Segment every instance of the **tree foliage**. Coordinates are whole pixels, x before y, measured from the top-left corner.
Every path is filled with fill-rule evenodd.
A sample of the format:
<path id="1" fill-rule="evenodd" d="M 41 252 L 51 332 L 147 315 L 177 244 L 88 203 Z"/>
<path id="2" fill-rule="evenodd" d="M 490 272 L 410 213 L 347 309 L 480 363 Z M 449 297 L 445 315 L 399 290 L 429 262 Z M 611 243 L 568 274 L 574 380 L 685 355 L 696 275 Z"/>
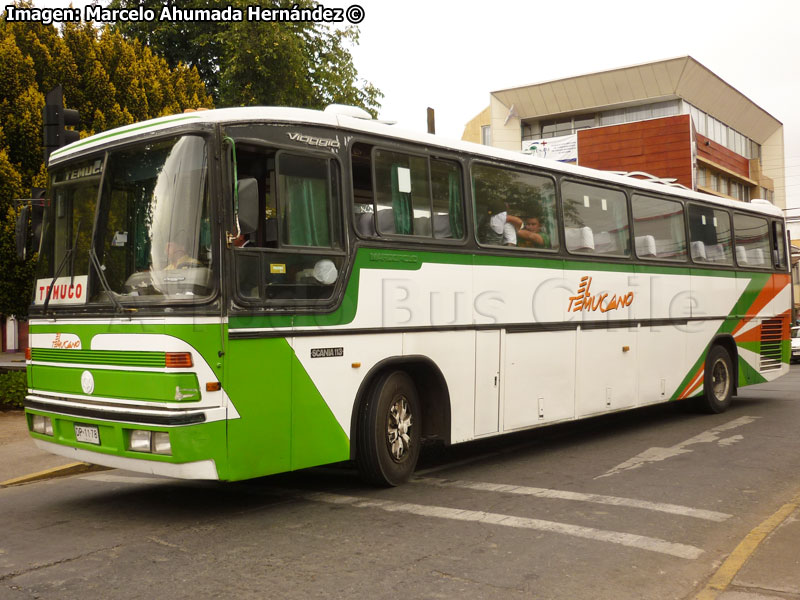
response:
<path id="1" fill-rule="evenodd" d="M 63 84 L 65 105 L 80 111 L 82 136 L 142 120 L 181 112 L 186 108 L 212 107 L 213 103 L 197 70 L 180 63 L 171 67 L 138 40 L 130 40 L 108 27 L 99 29 L 91 23 L 64 23 L 59 31 L 55 26 L 25 22 L 6 22 L 3 18 L 0 22 L 0 126 L 0 280 L 0 314 L 23 316 L 27 314 L 35 258 L 19 264 L 15 255 L 14 222 L 19 211 L 13 200 L 28 197 L 31 186 L 45 187 L 47 178 L 42 152 L 42 111 L 45 94 L 59 83 Z M 29 0 L 18 1 L 17 6 L 31 7 Z"/>
<path id="2" fill-rule="evenodd" d="M 362 107 L 376 115 L 382 93 L 370 83 L 359 79 L 349 48 L 357 45 L 359 32 L 356 27 L 336 28 L 321 23 L 299 22 L 247 21 L 247 6 L 255 4 L 249 0 L 187 0 L 180 3 L 181 9 L 223 9 L 228 6 L 242 11 L 245 17 L 242 21 L 144 22 L 119 22 L 113 27 L 127 38 L 138 39 L 166 58 L 170 66 L 185 64 L 196 68 L 218 106 L 265 105 L 322 108 L 332 103 L 348 104 Z M 134 8 L 140 6 L 153 10 L 157 16 L 169 0 L 112 0 L 110 8 Z M 312 0 L 273 1 L 257 3 L 260 8 L 314 8 Z"/>

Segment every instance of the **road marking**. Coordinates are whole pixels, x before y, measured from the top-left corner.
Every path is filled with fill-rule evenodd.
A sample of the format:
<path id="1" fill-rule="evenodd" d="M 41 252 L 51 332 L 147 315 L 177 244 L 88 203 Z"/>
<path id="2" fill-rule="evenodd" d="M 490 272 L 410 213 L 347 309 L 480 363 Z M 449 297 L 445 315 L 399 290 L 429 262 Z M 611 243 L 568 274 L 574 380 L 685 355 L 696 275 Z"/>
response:
<path id="1" fill-rule="evenodd" d="M 546 498 L 577 501 L 636 508 L 719 522 L 729 519 L 732 515 L 724 513 L 694 508 L 673 504 L 652 502 L 628 498 L 531 487 L 492 483 L 431 478 L 415 478 L 413 482 L 442 487 L 448 487 L 531 496 L 542 498 Z"/>
<path id="2" fill-rule="evenodd" d="M 309 501 L 351 506 L 359 508 L 373 508 L 391 512 L 398 512 L 427 517 L 464 521 L 557 533 L 587 539 L 611 543 L 687 559 L 696 559 L 703 554 L 703 550 L 693 546 L 666 541 L 661 539 L 620 532 L 602 530 L 569 524 L 480 511 L 466 510 L 438 506 L 424 505 L 327 493 L 308 493 L 294 492 L 298 497 Z"/>
<path id="3" fill-rule="evenodd" d="M 711 429 L 671 447 L 666 448 L 654 447 L 648 449 L 636 456 L 618 465 L 594 479 L 606 477 L 625 471 L 639 468 L 648 463 L 659 462 L 679 455 L 693 452 L 695 450 L 686 448 L 696 444 L 718 442 L 721 447 L 730 446 L 735 438 L 720 439 L 722 433 L 752 423 L 760 417 L 745 416 L 738 419 Z"/>
<path id="4" fill-rule="evenodd" d="M 319 492 L 308 493 L 296 490 L 274 488 L 267 493 L 291 496 L 309 501 L 352 506 L 358 508 L 375 508 L 389 512 L 400 512 L 422 516 L 550 532 L 621 545 L 691 560 L 698 558 L 705 551 L 694 546 L 671 542 L 657 538 L 550 521 L 494 513 L 359 497 Z M 80 479 L 110 483 L 149 484 L 171 480 L 158 477 L 125 476 L 110 474 L 87 475 Z M 554 497 L 573 499 L 580 497 L 606 499 L 603 503 L 627 505 L 638 502 L 633 500 L 550 490 L 541 490 L 545 492 L 555 492 Z M 527 493 L 513 490 L 534 490 L 535 488 L 486 484 L 491 491 L 510 491 L 514 493 Z M 716 515 L 713 521 L 730 516 L 708 511 L 698 511 Z M 442 481 L 446 484 L 463 482 L 448 482 L 444 480 L 430 480 L 430 482 Z M 644 505 L 656 505 L 656 503 L 639 502 Z M 668 507 L 677 505 L 662 505 Z"/>
<path id="5" fill-rule="evenodd" d="M 728 587 L 740 570 L 765 538 L 788 518 L 800 507 L 800 494 L 797 494 L 789 503 L 785 504 L 772 515 L 749 533 L 739 544 L 711 578 L 703 590 L 696 596 L 696 600 L 713 600 Z"/>

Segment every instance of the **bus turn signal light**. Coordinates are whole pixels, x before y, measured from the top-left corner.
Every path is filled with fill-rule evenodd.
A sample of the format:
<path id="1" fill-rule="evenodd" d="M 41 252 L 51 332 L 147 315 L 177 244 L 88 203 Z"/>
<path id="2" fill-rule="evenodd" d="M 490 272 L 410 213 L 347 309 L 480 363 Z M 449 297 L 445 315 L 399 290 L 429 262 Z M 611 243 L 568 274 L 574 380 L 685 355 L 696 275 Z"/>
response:
<path id="1" fill-rule="evenodd" d="M 214 382 L 207 382 L 206 385 L 206 391 L 211 392 L 220 391 L 221 389 L 221 383 L 218 381 Z"/>
<path id="2" fill-rule="evenodd" d="M 166 368 L 189 368 L 193 366 L 193 363 L 191 353 L 185 352 L 168 352 L 165 357 L 166 359 Z"/>

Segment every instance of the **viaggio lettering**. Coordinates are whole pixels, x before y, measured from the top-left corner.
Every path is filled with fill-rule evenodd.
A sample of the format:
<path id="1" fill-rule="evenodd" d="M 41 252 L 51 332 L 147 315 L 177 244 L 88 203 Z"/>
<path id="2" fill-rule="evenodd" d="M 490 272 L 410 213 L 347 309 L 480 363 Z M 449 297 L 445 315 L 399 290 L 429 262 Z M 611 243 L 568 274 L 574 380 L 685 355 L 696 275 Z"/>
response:
<path id="1" fill-rule="evenodd" d="M 338 139 L 323 138 L 311 136 L 295 132 L 286 133 L 291 140 L 313 146 L 320 147 L 340 148 L 341 145 Z"/>

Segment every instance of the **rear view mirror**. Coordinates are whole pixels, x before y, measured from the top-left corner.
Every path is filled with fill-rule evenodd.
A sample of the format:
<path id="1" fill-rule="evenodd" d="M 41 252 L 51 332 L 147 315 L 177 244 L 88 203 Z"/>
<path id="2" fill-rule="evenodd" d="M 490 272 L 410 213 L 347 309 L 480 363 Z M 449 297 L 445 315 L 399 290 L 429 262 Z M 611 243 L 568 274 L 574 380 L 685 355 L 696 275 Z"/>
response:
<path id="1" fill-rule="evenodd" d="M 17 257 L 20 262 L 26 260 L 28 236 L 28 222 L 30 211 L 30 206 L 26 205 L 22 209 L 19 214 L 16 222 L 15 233 Z"/>
<path id="2" fill-rule="evenodd" d="M 247 178 L 238 180 L 238 220 L 241 233 L 248 234 L 257 230 L 258 226 L 258 184 L 256 178 Z"/>

